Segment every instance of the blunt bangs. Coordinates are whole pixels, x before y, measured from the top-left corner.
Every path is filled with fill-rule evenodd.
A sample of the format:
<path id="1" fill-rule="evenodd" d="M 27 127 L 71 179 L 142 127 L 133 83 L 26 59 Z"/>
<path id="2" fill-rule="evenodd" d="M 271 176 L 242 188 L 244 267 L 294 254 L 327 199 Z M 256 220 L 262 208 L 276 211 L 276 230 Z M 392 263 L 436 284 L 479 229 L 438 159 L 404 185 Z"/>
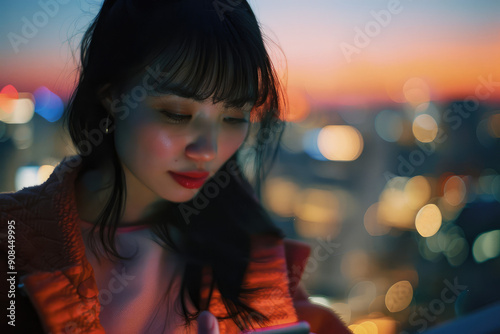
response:
<path id="1" fill-rule="evenodd" d="M 230 16 L 221 21 L 216 12 L 211 11 L 208 19 L 213 21 L 201 27 L 196 22 L 188 26 L 176 37 L 176 41 L 165 46 L 161 53 L 152 61 L 153 69 L 161 69 L 158 85 L 155 91 L 161 94 L 169 93 L 196 100 L 205 100 L 211 98 L 214 103 L 223 102 L 226 106 L 240 108 L 247 104 L 251 104 L 256 108 L 264 106 L 269 100 L 278 101 L 279 97 L 275 88 L 279 84 L 271 64 L 261 36 L 252 31 L 241 31 L 248 23 L 233 22 Z"/>
<path id="2" fill-rule="evenodd" d="M 155 74 L 156 83 L 153 93 L 166 94 L 174 94 L 196 100 L 204 100 L 212 98 L 214 103 L 223 102 L 226 106 L 240 108 L 247 104 L 253 105 L 254 109 L 265 109 L 278 113 L 281 97 L 281 86 L 266 50 L 257 20 L 246 2 L 241 2 L 235 6 L 228 2 L 232 7 L 218 7 L 214 1 L 202 0 L 167 1 L 145 6 L 138 1 L 134 8 L 130 0 L 121 4 L 115 4 L 111 10 L 106 26 L 122 35 L 125 30 L 130 39 L 126 41 L 122 40 L 109 39 L 100 44 L 115 55 L 109 63 L 116 65 L 110 77 L 117 79 L 114 83 L 119 87 L 125 78 L 118 67 L 132 69 L 137 73 L 143 72 L 147 68 Z M 142 19 L 134 14 L 139 10 L 148 12 L 147 19 Z M 128 18 L 124 24 L 123 16 Z M 105 72 L 111 69 L 101 68 Z M 260 110 L 259 115 L 265 111 Z"/>

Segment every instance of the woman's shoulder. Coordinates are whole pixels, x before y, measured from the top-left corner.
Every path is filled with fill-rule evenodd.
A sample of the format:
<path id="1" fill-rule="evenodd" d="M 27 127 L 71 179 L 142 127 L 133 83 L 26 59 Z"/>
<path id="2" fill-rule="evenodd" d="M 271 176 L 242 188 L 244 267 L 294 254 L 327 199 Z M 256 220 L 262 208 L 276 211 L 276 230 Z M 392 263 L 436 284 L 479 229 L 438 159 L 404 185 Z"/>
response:
<path id="1" fill-rule="evenodd" d="M 0 193 L 0 215 L 2 218 L 1 224 L 5 224 L 7 220 L 28 221 L 33 218 L 39 213 L 39 208 L 46 208 L 50 202 L 50 196 L 46 195 L 44 184 L 35 186 L 27 187 L 15 192 L 10 192 Z"/>
<path id="2" fill-rule="evenodd" d="M 16 243 L 24 246 L 16 248 L 16 258 L 22 268 L 29 269 L 31 263 L 35 263 L 34 258 L 46 255 L 50 253 L 53 258 L 59 258 L 58 254 L 68 243 L 70 237 L 77 234 L 68 222 L 73 218 L 75 210 L 72 206 L 72 173 L 60 179 L 58 174 L 64 166 L 64 160 L 54 170 L 48 179 L 39 185 L 24 188 L 18 191 L 0 194 L 0 252 L 7 252 L 5 240 L 8 236 L 6 232 L 8 228 L 14 229 Z"/>
<path id="3" fill-rule="evenodd" d="M 27 222 L 44 213 L 54 211 L 54 200 L 63 193 L 71 176 L 74 175 L 64 175 L 67 166 L 65 158 L 54 170 L 46 181 L 41 184 L 24 188 L 14 192 L 8 192 L 0 193 L 0 214 L 4 217 L 17 218 L 18 220 Z"/>

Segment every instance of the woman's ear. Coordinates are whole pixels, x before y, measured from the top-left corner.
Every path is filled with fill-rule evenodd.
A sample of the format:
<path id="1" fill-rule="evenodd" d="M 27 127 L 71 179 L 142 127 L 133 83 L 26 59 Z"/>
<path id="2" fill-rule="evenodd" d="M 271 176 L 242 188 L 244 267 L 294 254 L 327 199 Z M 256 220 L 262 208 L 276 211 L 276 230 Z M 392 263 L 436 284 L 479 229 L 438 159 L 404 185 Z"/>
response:
<path id="1" fill-rule="evenodd" d="M 98 90 L 98 97 L 101 103 L 109 113 L 111 115 L 113 115 L 112 106 L 111 86 L 112 85 L 108 83 L 104 85 Z"/>

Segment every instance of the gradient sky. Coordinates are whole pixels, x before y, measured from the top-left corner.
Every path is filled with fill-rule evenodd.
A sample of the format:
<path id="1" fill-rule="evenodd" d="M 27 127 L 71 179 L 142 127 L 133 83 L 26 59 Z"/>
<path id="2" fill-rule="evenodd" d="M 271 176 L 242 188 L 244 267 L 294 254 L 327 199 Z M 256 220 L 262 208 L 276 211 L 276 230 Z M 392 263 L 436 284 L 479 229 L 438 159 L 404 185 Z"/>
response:
<path id="1" fill-rule="evenodd" d="M 398 8 L 400 12 L 391 15 L 390 22 L 371 37 L 368 45 L 361 47 L 347 60 L 340 45 L 355 45 L 356 29 L 363 30 L 375 21 L 371 11 L 387 10 L 390 1 L 366 0 L 254 0 L 250 1 L 268 36 L 278 44 L 285 55 L 288 72 L 288 85 L 304 90 L 313 102 L 332 104 L 362 104 L 377 101 L 401 101 L 404 83 L 411 78 L 420 77 L 428 84 L 432 100 L 459 99 L 472 95 L 479 84 L 479 77 L 490 78 L 495 84 L 490 100 L 500 100 L 500 0 L 400 0 Z M 57 13 L 25 44 L 19 44 L 19 52 L 15 53 L 7 35 L 12 32 L 21 35 L 24 17 L 32 21 L 33 15 L 42 9 L 37 1 L 30 0 L 21 2 L 3 1 L 0 16 L 0 87 L 10 83 L 21 91 L 31 92 L 43 85 L 65 97 L 72 90 L 75 72 L 68 45 L 77 45 L 85 26 L 96 12 L 101 1 L 65 0 L 66 4 L 60 4 Z M 283 56 L 273 47 L 273 54 L 277 67 L 283 71 L 285 64 Z"/>

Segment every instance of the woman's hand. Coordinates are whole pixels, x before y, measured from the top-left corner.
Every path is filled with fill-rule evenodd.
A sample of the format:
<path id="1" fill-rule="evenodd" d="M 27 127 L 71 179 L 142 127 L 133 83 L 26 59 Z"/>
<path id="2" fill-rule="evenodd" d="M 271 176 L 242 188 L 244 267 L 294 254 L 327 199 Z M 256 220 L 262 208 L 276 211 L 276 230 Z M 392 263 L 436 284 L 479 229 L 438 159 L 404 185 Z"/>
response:
<path id="1" fill-rule="evenodd" d="M 198 334 L 217 334 L 221 333 L 219 331 L 218 322 L 215 316 L 208 311 L 204 311 L 198 316 L 197 320 L 198 324 Z"/>

